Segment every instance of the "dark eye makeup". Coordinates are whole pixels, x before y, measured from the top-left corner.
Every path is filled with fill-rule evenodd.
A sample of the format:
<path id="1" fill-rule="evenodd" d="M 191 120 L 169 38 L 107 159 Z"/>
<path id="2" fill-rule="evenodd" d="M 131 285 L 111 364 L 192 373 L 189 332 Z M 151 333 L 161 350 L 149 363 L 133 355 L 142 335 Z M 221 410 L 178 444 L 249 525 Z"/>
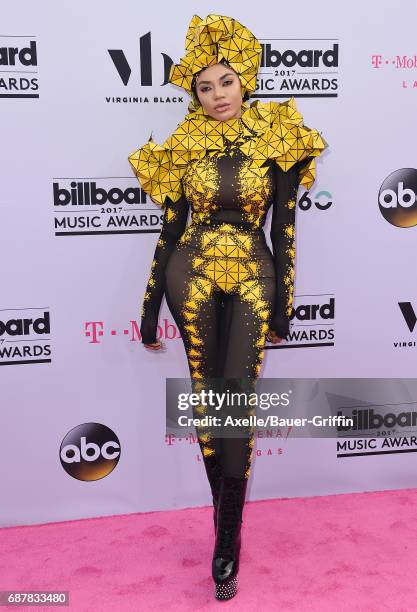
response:
<path id="1" fill-rule="evenodd" d="M 204 86 L 200 88 L 199 91 L 204 93 L 204 92 L 208 90 L 209 88 L 208 86 Z M 223 82 L 223 85 L 228 84 L 234 83 L 233 82 L 233 80 L 231 79 Z"/>

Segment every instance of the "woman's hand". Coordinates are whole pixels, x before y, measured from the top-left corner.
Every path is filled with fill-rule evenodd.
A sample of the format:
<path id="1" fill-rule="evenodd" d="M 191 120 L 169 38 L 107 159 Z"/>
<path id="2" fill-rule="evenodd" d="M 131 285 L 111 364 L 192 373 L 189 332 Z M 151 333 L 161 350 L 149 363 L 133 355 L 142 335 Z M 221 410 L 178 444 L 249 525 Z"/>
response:
<path id="1" fill-rule="evenodd" d="M 277 335 L 277 334 L 275 331 L 270 329 L 267 333 L 266 335 L 266 339 L 270 342 L 274 344 L 280 343 L 280 342 L 284 339 Z"/>
<path id="2" fill-rule="evenodd" d="M 155 343 L 147 344 L 144 343 L 144 347 L 148 349 L 148 350 L 157 351 L 161 350 L 164 351 L 165 349 L 165 345 L 160 341 L 156 341 Z"/>

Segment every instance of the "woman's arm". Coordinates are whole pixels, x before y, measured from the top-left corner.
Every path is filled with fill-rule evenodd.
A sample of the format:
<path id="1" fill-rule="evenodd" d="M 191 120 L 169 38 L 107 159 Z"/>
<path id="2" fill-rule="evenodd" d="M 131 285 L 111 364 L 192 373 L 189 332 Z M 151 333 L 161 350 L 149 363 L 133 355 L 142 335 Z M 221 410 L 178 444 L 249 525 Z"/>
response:
<path id="1" fill-rule="evenodd" d="M 169 258 L 175 247 L 178 240 L 184 232 L 187 222 L 189 207 L 188 202 L 184 195 L 178 201 L 173 202 L 168 196 L 165 201 L 165 212 L 160 235 L 156 247 L 153 260 L 151 266 L 151 270 L 142 306 L 140 331 L 143 344 L 151 344 L 156 342 L 156 336 L 159 312 L 161 303 L 165 288 L 165 271 Z"/>
<path id="2" fill-rule="evenodd" d="M 270 327 L 280 338 L 286 338 L 289 332 L 289 319 L 292 309 L 295 273 L 295 219 L 298 188 L 300 183 L 299 173 L 302 167 L 309 160 L 304 160 L 295 164 L 288 170 L 284 171 L 275 163 L 274 167 L 276 182 L 276 190 L 274 199 L 270 233 L 276 276 L 276 300 Z"/>

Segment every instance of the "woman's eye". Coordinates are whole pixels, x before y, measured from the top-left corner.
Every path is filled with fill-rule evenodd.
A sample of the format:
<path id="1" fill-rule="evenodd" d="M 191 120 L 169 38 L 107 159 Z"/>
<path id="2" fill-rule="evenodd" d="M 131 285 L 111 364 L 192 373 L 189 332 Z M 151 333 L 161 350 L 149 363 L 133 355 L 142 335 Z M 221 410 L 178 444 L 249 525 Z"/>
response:
<path id="1" fill-rule="evenodd" d="M 204 93 L 208 91 L 211 88 L 207 86 L 200 88 L 200 92 Z M 228 85 L 233 83 L 233 80 L 227 80 L 222 83 Z"/>

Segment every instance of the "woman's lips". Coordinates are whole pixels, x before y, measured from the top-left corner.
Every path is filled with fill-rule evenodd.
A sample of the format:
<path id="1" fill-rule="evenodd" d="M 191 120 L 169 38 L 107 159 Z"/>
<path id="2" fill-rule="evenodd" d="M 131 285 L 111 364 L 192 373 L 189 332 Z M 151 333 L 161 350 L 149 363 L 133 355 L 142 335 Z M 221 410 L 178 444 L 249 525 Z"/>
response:
<path id="1" fill-rule="evenodd" d="M 219 106 L 215 107 L 215 110 L 218 112 L 222 112 L 226 110 L 230 107 L 230 104 L 226 104 Z"/>

